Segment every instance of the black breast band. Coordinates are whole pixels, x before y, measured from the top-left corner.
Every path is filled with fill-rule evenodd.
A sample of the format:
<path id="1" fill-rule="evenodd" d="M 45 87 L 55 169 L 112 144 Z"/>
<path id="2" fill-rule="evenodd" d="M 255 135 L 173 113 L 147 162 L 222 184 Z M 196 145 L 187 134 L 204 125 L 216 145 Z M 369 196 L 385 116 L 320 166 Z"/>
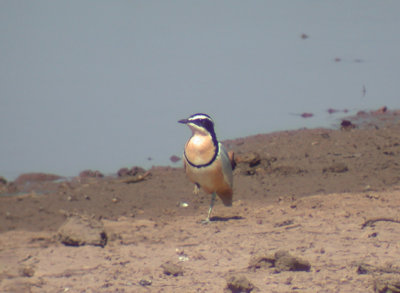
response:
<path id="1" fill-rule="evenodd" d="M 186 151 L 184 151 L 184 155 L 187 162 L 193 167 L 197 168 L 201 168 L 209 166 L 215 161 L 217 156 L 219 152 L 219 146 L 218 142 L 214 143 L 215 147 L 215 151 L 214 155 L 210 161 L 204 164 L 202 164 L 198 165 L 193 163 L 187 158 Z"/>

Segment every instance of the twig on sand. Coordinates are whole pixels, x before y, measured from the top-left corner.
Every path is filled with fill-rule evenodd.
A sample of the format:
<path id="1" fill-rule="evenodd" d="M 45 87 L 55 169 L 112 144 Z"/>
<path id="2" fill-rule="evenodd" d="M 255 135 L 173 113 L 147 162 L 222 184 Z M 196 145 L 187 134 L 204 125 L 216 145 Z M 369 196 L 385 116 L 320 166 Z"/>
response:
<path id="1" fill-rule="evenodd" d="M 391 218 L 383 217 L 377 217 L 379 218 L 374 218 L 368 219 L 361 225 L 361 229 L 363 229 L 368 226 L 372 227 L 374 224 L 375 223 L 379 221 L 384 221 L 389 222 L 400 223 L 400 219 Z"/>
<path id="2" fill-rule="evenodd" d="M 383 273 L 392 274 L 390 273 L 399 274 L 400 272 L 400 268 L 387 266 L 376 266 L 362 262 L 358 264 L 357 273 L 360 274 L 366 274 Z"/>
<path id="3" fill-rule="evenodd" d="M 119 181 L 122 183 L 124 183 L 128 184 L 140 182 L 145 180 L 152 174 L 148 171 L 143 174 L 140 174 L 136 176 L 129 178 L 127 178 Z"/>

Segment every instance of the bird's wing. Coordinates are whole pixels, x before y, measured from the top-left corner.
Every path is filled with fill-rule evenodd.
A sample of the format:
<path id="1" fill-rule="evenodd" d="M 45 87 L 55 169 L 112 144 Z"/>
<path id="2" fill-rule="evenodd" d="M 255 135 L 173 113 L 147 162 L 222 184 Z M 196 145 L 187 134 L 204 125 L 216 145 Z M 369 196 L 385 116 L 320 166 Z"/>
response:
<path id="1" fill-rule="evenodd" d="M 228 153 L 224 146 L 220 143 L 219 142 L 220 153 L 222 165 L 222 169 L 224 174 L 225 179 L 229 184 L 232 188 L 233 185 L 233 182 L 232 165 L 228 155 Z"/>

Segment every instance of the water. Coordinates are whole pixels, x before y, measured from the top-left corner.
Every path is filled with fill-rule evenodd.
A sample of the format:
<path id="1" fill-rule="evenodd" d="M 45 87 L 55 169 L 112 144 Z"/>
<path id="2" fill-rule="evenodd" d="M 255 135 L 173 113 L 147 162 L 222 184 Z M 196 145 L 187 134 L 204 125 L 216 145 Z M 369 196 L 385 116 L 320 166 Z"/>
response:
<path id="1" fill-rule="evenodd" d="M 11 180 L 23 172 L 48 172 L 68 176 L 76 175 L 84 169 L 97 169 L 105 173 L 116 172 L 120 167 L 162 165 L 171 164 L 168 157 L 180 154 L 190 131 L 176 121 L 197 112 L 206 112 L 215 119 L 218 138 L 228 139 L 281 130 L 309 127 L 331 127 L 342 114 L 328 115 L 327 108 L 349 109 L 351 114 L 362 109 L 376 109 L 384 105 L 392 109 L 400 107 L 397 85 L 400 72 L 399 1 L 380 2 L 360 0 L 356 1 L 255 1 L 250 4 L 241 1 L 153 2 L 97 2 L 95 6 L 88 2 L 74 1 L 63 2 L 41 1 L 1 1 L 0 6 L 0 162 L 0 174 Z M 305 120 L 299 114 L 310 111 L 314 116 Z"/>

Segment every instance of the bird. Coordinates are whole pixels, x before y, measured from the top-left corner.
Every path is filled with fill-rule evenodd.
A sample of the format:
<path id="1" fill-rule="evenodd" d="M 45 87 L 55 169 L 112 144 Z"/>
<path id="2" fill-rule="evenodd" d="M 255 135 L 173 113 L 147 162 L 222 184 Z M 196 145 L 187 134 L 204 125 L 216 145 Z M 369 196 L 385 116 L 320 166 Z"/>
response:
<path id="1" fill-rule="evenodd" d="M 188 178 L 194 185 L 194 193 L 198 194 L 201 187 L 207 194 L 211 194 L 211 201 L 207 217 L 202 223 L 209 223 L 211 214 L 217 194 L 225 206 L 232 206 L 233 186 L 233 170 L 235 167 L 234 152 L 228 152 L 225 148 L 217 139 L 214 128 L 214 121 L 209 115 L 202 113 L 196 113 L 185 119 L 179 120 L 178 122 L 186 125 L 192 130 L 192 135 L 186 143 L 184 148 L 183 161 L 185 172 Z"/>

